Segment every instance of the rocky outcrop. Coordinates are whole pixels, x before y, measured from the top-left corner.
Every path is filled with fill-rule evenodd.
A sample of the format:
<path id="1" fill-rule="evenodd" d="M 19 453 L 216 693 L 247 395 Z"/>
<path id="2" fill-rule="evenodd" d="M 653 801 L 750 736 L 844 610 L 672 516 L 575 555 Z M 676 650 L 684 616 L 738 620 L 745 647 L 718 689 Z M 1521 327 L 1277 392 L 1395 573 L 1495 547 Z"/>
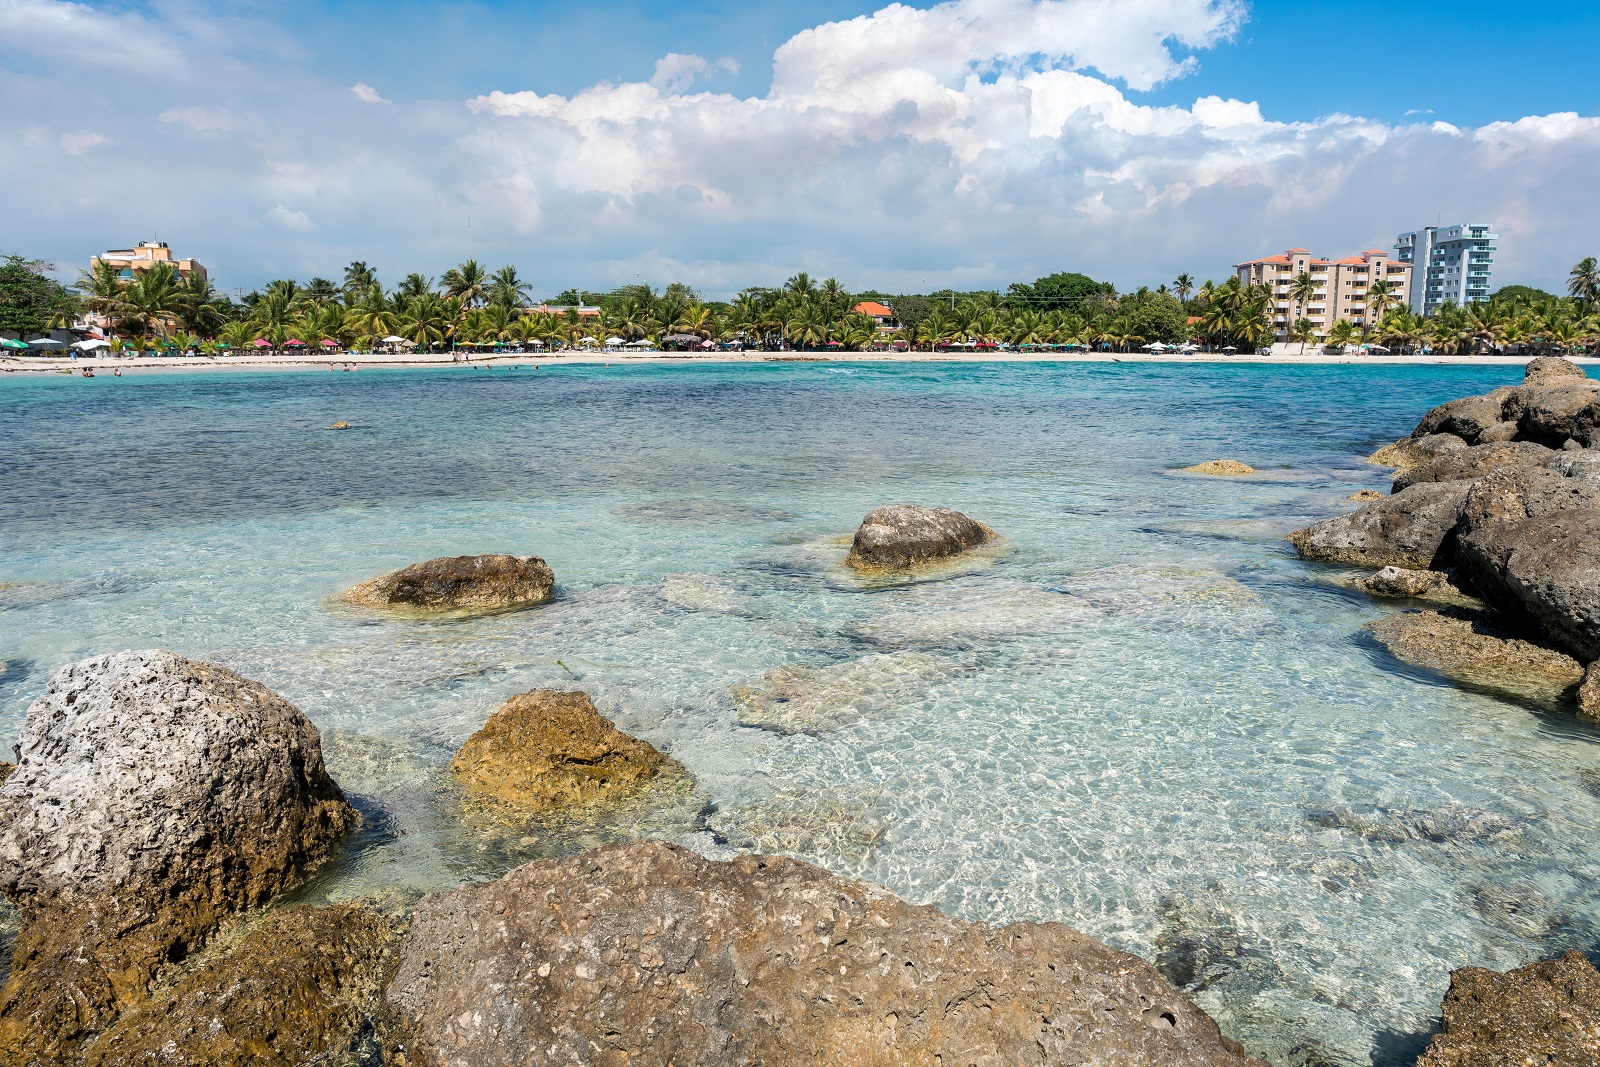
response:
<path id="1" fill-rule="evenodd" d="M 424 612 L 491 612 L 532 606 L 549 601 L 554 595 L 555 578 L 549 566 L 537 556 L 490 555 L 445 557 L 414 564 L 353 587 L 342 594 L 341 600 L 357 605 Z"/>
<path id="2" fill-rule="evenodd" d="M 614 800 L 640 790 L 660 774 L 684 775 L 682 767 L 646 742 L 618 730 L 611 721 L 600 714 L 586 693 L 535 690 L 513 697 L 460 748 L 450 766 L 470 804 L 492 814 L 515 818 L 557 809 Z"/>
<path id="3" fill-rule="evenodd" d="M 1472 484 L 1468 481 L 1424 482 L 1367 505 L 1352 514 L 1336 516 L 1290 534 L 1289 539 L 1303 558 L 1316 561 L 1368 567 L 1394 566 L 1415 569 L 1439 569 L 1447 564 L 1454 546 L 1451 537 L 1458 524 Z"/>
<path id="4" fill-rule="evenodd" d="M 1380 449 L 1367 458 L 1367 462 L 1380 466 L 1404 470 L 1431 461 L 1449 453 L 1468 447 L 1468 442 L 1452 434 L 1432 433 L 1420 437 L 1403 439 Z"/>
<path id="5" fill-rule="evenodd" d="M 1503 422 L 1505 403 L 1513 391 L 1511 387 L 1503 387 L 1483 396 L 1473 396 L 1451 401 L 1437 407 L 1427 413 L 1412 434 L 1413 440 L 1440 433 L 1456 436 L 1471 444 L 1479 443 L 1482 435 L 1486 430 Z"/>
<path id="6" fill-rule="evenodd" d="M 1580 717 L 1600 722 L 1600 660 L 1587 666 L 1581 685 L 1577 693 Z"/>
<path id="7" fill-rule="evenodd" d="M 322 908 L 298 907 L 271 910 L 261 924 L 218 958 L 204 962 L 120 1021 L 89 1047 L 83 1067 L 297 1067 L 302 1064 L 343 1062 L 366 1041 L 383 979 L 385 951 L 394 936 L 388 920 L 359 906 L 342 905 Z"/>
<path id="8" fill-rule="evenodd" d="M 1448 575 L 1439 571 L 1409 569 L 1392 566 L 1388 566 L 1356 583 L 1359 588 L 1371 595 L 1398 598 L 1417 598 L 1444 591 L 1459 594 L 1450 583 Z"/>
<path id="9" fill-rule="evenodd" d="M 1570 511 L 1600 507 L 1600 479 L 1592 478 L 1589 466 L 1567 463 L 1567 472 L 1549 465 L 1538 467 L 1512 466 L 1490 471 L 1473 484 L 1463 510 L 1462 536 L 1489 526 Z"/>
<path id="10" fill-rule="evenodd" d="M 1564 358 L 1544 356 L 1534 358 L 1526 364 L 1524 378 L 1525 384 L 1545 384 L 1571 379 L 1586 379 L 1586 373 L 1582 367 Z"/>
<path id="11" fill-rule="evenodd" d="M 1438 673 L 1468 686 L 1544 707 L 1557 707 L 1571 696 L 1585 674 L 1582 666 L 1572 658 L 1511 636 L 1483 616 L 1461 612 L 1410 612 L 1388 616 L 1364 627 L 1400 661 Z"/>
<path id="12" fill-rule="evenodd" d="M 1522 1067 L 1533 1063 L 1546 1067 L 1589 1067 L 1600 1062 L 1600 973 L 1580 952 L 1570 951 L 1559 959 L 1536 963 L 1502 973 L 1471 966 L 1455 971 L 1443 1002 L 1441 1031 L 1418 1061 L 1417 1067 Z"/>
<path id="13" fill-rule="evenodd" d="M 990 541 L 995 535 L 987 526 L 953 510 L 906 505 L 888 505 L 874 510 L 866 516 L 854 537 L 846 564 L 860 570 L 897 570 L 954 556 Z"/>
<path id="14" fill-rule="evenodd" d="M 671 845 L 643 841 L 520 868 L 497 881 L 424 898 L 398 951 L 398 967 L 386 991 L 386 1047 L 392 1063 L 406 1067 L 534 1065 L 576 1062 L 623 1063 L 643 1067 L 822 1063 L 843 1067 L 906 1063 L 1239 1067 L 1255 1063 L 1141 959 L 1115 951 L 1056 923 L 1023 923 L 1001 928 L 958 920 L 797 860 L 749 855 L 718 864 Z"/>
<path id="15" fill-rule="evenodd" d="M 1237 476 L 1257 473 L 1255 469 L 1237 460 L 1211 460 L 1181 469 L 1186 473 L 1190 473 L 1214 476 Z"/>
<path id="16" fill-rule="evenodd" d="M 1506 405 L 1506 419 L 1518 425 L 1518 440 L 1537 442 L 1559 449 L 1569 438 L 1579 437 L 1578 426 L 1591 427 L 1595 421 L 1592 408 L 1600 397 L 1600 383 L 1581 377 L 1576 379 L 1566 378 L 1547 384 L 1529 384 L 1514 390 Z"/>
<path id="17" fill-rule="evenodd" d="M 1371 503 L 1380 501 L 1384 498 L 1385 494 L 1376 490 L 1367 489 L 1369 490 L 1360 490 L 1350 495 L 1347 499 L 1353 502 L 1364 503 Z"/>
<path id="18" fill-rule="evenodd" d="M 21 925 L 12 972 L 0 995 L 0 1063 L 42 1063 L 70 1057 L 79 1042 L 146 997 L 162 970 L 204 943 L 222 919 L 291 886 L 329 855 L 357 816 L 324 770 L 318 732 L 298 709 L 264 686 L 211 663 L 191 661 L 164 650 L 100 656 L 62 668 L 26 715 L 17 770 L 0 787 L 0 888 L 19 909 Z"/>
<path id="19" fill-rule="evenodd" d="M 1512 467 L 1537 467 L 1549 461 L 1553 455 L 1552 450 L 1526 441 L 1479 445 L 1456 451 L 1401 472 L 1394 480 L 1394 491 L 1398 493 L 1414 485 L 1432 482 L 1475 480 L 1497 469 Z"/>
<path id="20" fill-rule="evenodd" d="M 1495 607 L 1535 627 L 1556 646 L 1586 662 L 1600 659 L 1600 511 L 1590 509 L 1569 511 L 1487 526 L 1462 539 L 1459 546 L 1460 563 L 1479 593 Z"/>

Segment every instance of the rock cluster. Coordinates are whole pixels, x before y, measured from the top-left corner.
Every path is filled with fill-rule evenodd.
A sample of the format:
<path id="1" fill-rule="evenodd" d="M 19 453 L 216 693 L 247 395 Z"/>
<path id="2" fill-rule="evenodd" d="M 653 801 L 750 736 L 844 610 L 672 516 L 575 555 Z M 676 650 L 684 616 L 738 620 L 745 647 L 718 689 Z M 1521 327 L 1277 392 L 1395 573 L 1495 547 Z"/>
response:
<path id="1" fill-rule="evenodd" d="M 1418 1061 L 1417 1067 L 1496 1067 L 1531 1064 L 1547 1067 L 1587 1067 L 1600 1062 L 1600 972 L 1580 953 L 1572 950 L 1559 959 L 1535 963 L 1503 973 L 1470 966 L 1454 972 L 1444 1001 L 1441 1031 Z"/>
<path id="2" fill-rule="evenodd" d="M 319 734 L 300 711 L 268 688 L 220 667 L 160 650 L 100 656 L 62 668 L 26 715 L 16 768 L 0 787 L 0 890 L 17 906 L 21 924 L 12 971 L 0 994 L 0 1063 L 42 1063 L 69 1060 L 85 1040 L 144 999 L 169 967 L 205 944 L 223 920 L 292 886 L 328 857 L 357 816 L 323 768 Z"/>
<path id="3" fill-rule="evenodd" d="M 910 905 L 886 891 L 792 859 L 753 855 L 716 863 L 677 847 L 645 841 L 524 866 L 497 881 L 424 898 L 397 952 L 397 970 L 385 993 L 386 1050 L 397 1067 L 500 1066 L 581 1062 L 645 1066 L 825 1063 L 847 1067 L 899 1063 L 1258 1067 L 1205 1014 L 1164 982 L 1151 965 L 1054 923 L 1022 923 L 1000 928 L 949 918 L 931 907 Z"/>
<path id="4" fill-rule="evenodd" d="M 845 564 L 862 571 L 886 571 L 900 570 L 954 556 L 991 541 L 995 535 L 989 527 L 954 510 L 907 505 L 887 505 L 873 510 L 865 518 L 854 536 Z"/>
<path id="5" fill-rule="evenodd" d="M 492 554 L 439 558 L 411 565 L 350 588 L 340 598 L 349 603 L 365 606 L 423 612 L 492 612 L 532 606 L 551 600 L 556 582 L 551 568 L 540 557 Z"/>
<path id="6" fill-rule="evenodd" d="M 645 741 L 621 732 L 597 710 L 586 693 L 536 690 L 512 697 L 461 748 L 452 761 L 452 770 L 473 804 L 500 816 L 519 817 L 555 809 L 618 799 L 637 791 L 661 774 L 684 774 L 682 767 Z"/>
<path id="7" fill-rule="evenodd" d="M 1409 438 L 1373 458 L 1399 467 L 1391 495 L 1289 535 L 1304 558 L 1343 565 L 1434 572 L 1470 593 L 1483 598 L 1498 615 L 1487 627 L 1477 626 L 1473 641 L 1463 643 L 1461 625 L 1419 620 L 1381 625 L 1375 632 L 1409 662 L 1436 661 L 1444 673 L 1482 684 L 1479 665 L 1492 660 L 1496 674 L 1513 659 L 1523 657 L 1532 675 L 1569 678 L 1571 669 L 1600 660 L 1600 385 L 1569 360 L 1543 356 L 1528 363 L 1523 384 L 1445 403 L 1427 413 Z M 1379 595 L 1422 595 L 1422 579 L 1386 570 L 1367 580 L 1364 586 Z M 1585 713 L 1600 717 L 1600 680 L 1576 692 Z M 1432 655 L 1421 655 L 1420 644 L 1435 639 L 1442 642 Z M 1558 655 L 1564 666 L 1552 676 L 1550 655 Z"/>

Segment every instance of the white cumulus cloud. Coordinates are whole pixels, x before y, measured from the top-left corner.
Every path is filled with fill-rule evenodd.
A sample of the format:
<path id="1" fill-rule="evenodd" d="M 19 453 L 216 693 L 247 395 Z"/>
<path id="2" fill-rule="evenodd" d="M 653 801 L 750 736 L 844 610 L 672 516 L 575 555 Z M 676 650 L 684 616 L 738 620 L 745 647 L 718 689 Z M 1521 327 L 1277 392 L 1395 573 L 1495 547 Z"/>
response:
<path id="1" fill-rule="evenodd" d="M 311 229 L 313 224 L 307 214 L 302 211 L 290 210 L 280 203 L 266 213 L 265 220 L 282 229 L 297 231 L 305 231 Z"/>
<path id="2" fill-rule="evenodd" d="M 386 99 L 373 87 L 364 83 L 359 83 L 350 87 L 350 91 L 358 100 L 370 104 L 389 104 L 393 102 Z"/>

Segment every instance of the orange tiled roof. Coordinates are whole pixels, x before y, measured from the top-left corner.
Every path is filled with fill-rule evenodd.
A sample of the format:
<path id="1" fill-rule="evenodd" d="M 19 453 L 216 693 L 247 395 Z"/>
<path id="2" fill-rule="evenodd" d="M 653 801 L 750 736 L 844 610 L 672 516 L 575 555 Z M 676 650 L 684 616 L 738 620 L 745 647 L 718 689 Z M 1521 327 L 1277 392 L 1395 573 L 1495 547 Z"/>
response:
<path id="1" fill-rule="evenodd" d="M 1288 254 L 1295 254 L 1299 253 L 1310 254 L 1310 250 L 1302 248 L 1294 248 L 1288 250 Z"/>
<path id="2" fill-rule="evenodd" d="M 893 313 L 891 309 L 880 303 L 872 301 L 864 301 L 853 308 L 854 312 L 876 317 L 892 317 Z"/>
<path id="3" fill-rule="evenodd" d="M 1250 261 L 1248 261 L 1240 266 L 1246 266 L 1258 264 L 1286 264 L 1292 262 L 1287 255 L 1277 255 Z"/>

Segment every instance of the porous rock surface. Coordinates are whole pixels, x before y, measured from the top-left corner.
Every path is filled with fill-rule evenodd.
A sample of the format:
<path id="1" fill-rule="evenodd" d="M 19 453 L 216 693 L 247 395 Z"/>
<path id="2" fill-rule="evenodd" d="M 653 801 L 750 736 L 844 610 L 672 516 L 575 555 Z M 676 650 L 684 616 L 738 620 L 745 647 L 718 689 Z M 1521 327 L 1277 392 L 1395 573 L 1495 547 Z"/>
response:
<path id="1" fill-rule="evenodd" d="M 366 606 L 429 612 L 448 611 L 493 611 L 532 606 L 549 601 L 554 593 L 555 578 L 549 566 L 538 556 L 488 555 L 444 557 L 414 564 L 353 587 L 341 596 L 346 602 Z"/>
<path id="2" fill-rule="evenodd" d="M 953 556 L 988 542 L 995 534 L 986 526 L 954 510 L 910 505 L 888 505 L 875 509 L 867 515 L 854 536 L 845 564 L 861 570 L 897 570 Z"/>
<path id="3" fill-rule="evenodd" d="M 1449 562 L 1450 536 L 1458 524 L 1472 483 L 1465 481 L 1424 482 L 1367 505 L 1350 514 L 1332 517 L 1289 535 L 1289 539 L 1303 558 L 1324 562 L 1373 567 L 1395 566 L 1413 569 L 1433 569 Z"/>
<path id="4" fill-rule="evenodd" d="M 1184 468 L 1183 472 L 1206 475 L 1219 476 L 1238 476 L 1256 473 L 1256 469 L 1235 459 L 1207 461 Z"/>
<path id="5" fill-rule="evenodd" d="M 1600 972 L 1580 953 L 1572 950 L 1558 959 L 1535 963 L 1502 973 L 1471 966 L 1453 972 L 1450 987 L 1443 1001 L 1441 1030 L 1418 1061 L 1417 1067 L 1589 1067 L 1600 1062 Z"/>
<path id="6" fill-rule="evenodd" d="M 1379 449 L 1367 458 L 1367 462 L 1380 466 L 1404 470 L 1430 461 L 1448 453 L 1468 447 L 1468 442 L 1454 434 L 1432 433 L 1420 437 L 1403 439 Z"/>
<path id="7" fill-rule="evenodd" d="M 397 970 L 385 993 L 386 1049 L 396 1067 L 488 1067 L 583 1063 L 645 1067 L 825 1063 L 839 1067 L 916 1064 L 1220 1067 L 1253 1064 L 1200 1010 L 1160 979 L 1152 966 L 1055 923 L 997 927 L 960 921 L 794 859 L 751 855 L 714 863 L 676 846 L 641 841 L 519 868 L 497 881 L 424 898 L 399 949 Z"/>
<path id="8" fill-rule="evenodd" d="M 1394 478 L 1394 491 L 1398 493 L 1416 484 L 1477 479 L 1496 469 L 1519 466 L 1536 467 L 1550 460 L 1554 453 L 1543 445 L 1527 442 L 1506 442 L 1480 445 L 1458 450 L 1401 472 Z"/>
<path id="9" fill-rule="evenodd" d="M 1464 684 L 1546 707 L 1555 707 L 1569 697 L 1584 677 L 1584 669 L 1575 659 L 1509 635 L 1483 616 L 1465 612 L 1428 612 L 1405 612 L 1377 620 L 1364 627 L 1399 660 L 1441 674 Z"/>
<path id="10" fill-rule="evenodd" d="M 1441 433 L 1456 436 L 1466 442 L 1477 443 L 1487 429 L 1503 422 L 1505 402 L 1513 392 L 1512 387 L 1503 387 L 1483 396 L 1472 396 L 1451 401 L 1437 407 L 1428 412 L 1410 436 L 1415 439 Z"/>
<path id="11" fill-rule="evenodd" d="M 1389 566 L 1357 582 L 1357 586 L 1370 595 L 1403 598 L 1413 598 L 1425 596 L 1434 591 L 1450 585 L 1448 576 L 1444 573 L 1428 570 L 1418 570 Z"/>
<path id="12" fill-rule="evenodd" d="M 18 766 L 0 788 L 0 889 L 19 909 L 21 927 L 12 971 L 0 995 L 0 1063 L 47 1063 L 69 1056 L 81 1040 L 145 997 L 162 970 L 203 943 L 222 919 L 289 887 L 328 856 L 357 816 L 324 770 L 318 732 L 297 708 L 264 686 L 214 664 L 189 660 L 166 651 L 132 651 L 92 658 L 61 668 L 25 717 Z"/>
<path id="13" fill-rule="evenodd" d="M 1600 722 L 1600 661 L 1596 661 L 1587 667 L 1581 684 L 1577 693 L 1580 717 Z"/>
<path id="14" fill-rule="evenodd" d="M 512 817 L 616 799 L 638 790 L 660 774 L 685 774 L 681 766 L 645 741 L 618 730 L 611 721 L 599 713 L 587 693 L 535 690 L 512 697 L 462 746 L 452 761 L 452 770 L 471 803 L 491 813 Z"/>
<path id="15" fill-rule="evenodd" d="M 1553 462 L 1540 467 L 1511 466 L 1490 471 L 1474 483 L 1463 510 L 1462 535 L 1493 525 L 1570 511 L 1600 507 L 1600 478 L 1594 478 L 1591 465 Z"/>
<path id="16" fill-rule="evenodd" d="M 1461 565 L 1481 595 L 1495 607 L 1538 628 L 1557 647 L 1586 662 L 1600 659 L 1600 510 L 1587 509 L 1567 511 L 1487 526 L 1463 538 L 1458 546 Z"/>
<path id="17" fill-rule="evenodd" d="M 388 921 L 369 909 L 352 905 L 297 907 L 270 910 L 261 924 L 218 958 L 207 960 L 122 1019 L 88 1048 L 83 1067 L 295 1067 L 310 1063 L 336 1064 L 358 1049 L 367 1031 L 384 975 L 385 950 L 394 937 Z"/>

